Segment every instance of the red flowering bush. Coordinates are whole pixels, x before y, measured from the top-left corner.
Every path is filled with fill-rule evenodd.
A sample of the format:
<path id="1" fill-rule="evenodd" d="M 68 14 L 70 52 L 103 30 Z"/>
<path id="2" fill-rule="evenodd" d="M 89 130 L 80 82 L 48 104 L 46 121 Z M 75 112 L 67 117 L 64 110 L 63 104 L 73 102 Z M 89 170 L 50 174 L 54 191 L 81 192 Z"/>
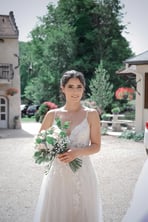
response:
<path id="1" fill-rule="evenodd" d="M 54 103 L 47 101 L 42 104 L 45 104 L 47 106 L 48 110 L 57 108 L 58 106 Z"/>
<path id="2" fill-rule="evenodd" d="M 52 109 L 56 109 L 58 106 L 54 103 L 47 101 L 43 103 L 42 103 L 37 112 L 36 113 L 35 117 L 37 122 L 40 121 L 38 122 L 42 122 L 45 115 L 48 111 Z"/>
<path id="3" fill-rule="evenodd" d="M 122 100 L 123 99 L 132 100 L 134 98 L 135 90 L 132 88 L 124 87 L 120 87 L 122 88 L 118 88 L 115 93 L 116 100 L 117 99 Z"/>

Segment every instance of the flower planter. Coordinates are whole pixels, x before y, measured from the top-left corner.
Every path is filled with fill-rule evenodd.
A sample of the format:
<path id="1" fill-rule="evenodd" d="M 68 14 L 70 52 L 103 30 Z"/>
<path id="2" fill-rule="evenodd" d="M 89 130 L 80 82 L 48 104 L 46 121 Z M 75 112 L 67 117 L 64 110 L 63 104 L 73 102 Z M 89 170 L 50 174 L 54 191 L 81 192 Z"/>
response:
<path id="1" fill-rule="evenodd" d="M 16 88 L 8 88 L 6 91 L 6 95 L 9 96 L 13 96 L 18 93 L 18 89 Z"/>

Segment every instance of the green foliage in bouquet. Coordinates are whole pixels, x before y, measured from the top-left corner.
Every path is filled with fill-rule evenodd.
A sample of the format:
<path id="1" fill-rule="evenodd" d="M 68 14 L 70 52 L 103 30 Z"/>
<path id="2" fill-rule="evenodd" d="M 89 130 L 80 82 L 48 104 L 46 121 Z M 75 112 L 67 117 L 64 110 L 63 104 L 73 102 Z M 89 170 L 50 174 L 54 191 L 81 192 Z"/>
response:
<path id="1" fill-rule="evenodd" d="M 62 124 L 62 123 L 59 117 L 55 119 L 56 123 L 57 124 L 55 124 L 47 130 L 44 130 L 39 133 L 35 140 L 35 149 L 37 149 L 34 154 L 35 163 L 39 164 L 44 163 L 48 164 L 47 165 L 47 169 L 46 174 L 49 171 L 52 164 L 57 154 L 60 154 L 68 151 L 69 149 L 68 147 L 70 143 L 69 139 L 65 130 L 69 128 L 69 122 L 67 121 Z M 77 158 L 70 162 L 69 161 L 69 165 L 73 172 L 76 172 L 82 165 L 82 160 L 78 158 Z"/>

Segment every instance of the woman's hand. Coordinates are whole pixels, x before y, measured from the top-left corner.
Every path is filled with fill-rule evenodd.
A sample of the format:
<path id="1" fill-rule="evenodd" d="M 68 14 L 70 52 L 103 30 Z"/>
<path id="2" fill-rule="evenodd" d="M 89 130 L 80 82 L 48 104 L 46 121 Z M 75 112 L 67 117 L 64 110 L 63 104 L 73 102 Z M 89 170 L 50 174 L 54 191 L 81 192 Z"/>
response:
<path id="1" fill-rule="evenodd" d="M 77 150 L 71 149 L 70 148 L 67 152 L 60 154 L 57 156 L 59 159 L 61 161 L 65 163 L 68 163 L 72 161 L 77 158 Z"/>

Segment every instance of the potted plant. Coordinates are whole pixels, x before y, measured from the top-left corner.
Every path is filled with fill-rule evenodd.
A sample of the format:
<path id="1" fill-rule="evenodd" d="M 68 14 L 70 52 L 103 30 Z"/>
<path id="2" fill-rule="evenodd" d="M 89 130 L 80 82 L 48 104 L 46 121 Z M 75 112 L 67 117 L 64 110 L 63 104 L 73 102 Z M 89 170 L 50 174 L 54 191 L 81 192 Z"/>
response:
<path id="1" fill-rule="evenodd" d="M 112 122 L 113 120 L 112 126 L 112 130 L 115 131 L 120 131 L 121 129 L 120 123 L 118 123 L 118 115 L 120 112 L 120 108 L 118 107 L 114 107 L 114 109 L 113 107 L 111 111 L 113 114 Z"/>
<path id="2" fill-rule="evenodd" d="M 8 96 L 12 96 L 18 93 L 18 89 L 13 87 L 9 88 L 6 90 L 6 95 Z"/>
<path id="3" fill-rule="evenodd" d="M 120 110 L 120 108 L 119 107 L 115 107 L 113 108 L 112 108 L 111 112 L 116 115 L 117 114 L 119 114 Z"/>

